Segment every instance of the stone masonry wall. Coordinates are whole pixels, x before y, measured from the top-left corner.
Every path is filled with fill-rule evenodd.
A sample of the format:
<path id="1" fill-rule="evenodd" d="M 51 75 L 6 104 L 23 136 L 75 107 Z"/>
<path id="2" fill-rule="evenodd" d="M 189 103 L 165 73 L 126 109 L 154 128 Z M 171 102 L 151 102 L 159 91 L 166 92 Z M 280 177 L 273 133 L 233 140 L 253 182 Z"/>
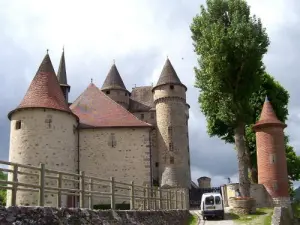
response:
<path id="1" fill-rule="evenodd" d="M 123 106 L 124 108 L 128 109 L 129 105 L 129 96 L 128 92 L 127 92 L 123 90 L 116 90 L 113 89 L 109 90 L 103 91 L 106 95 L 116 102 Z M 109 91 L 109 94 L 106 92 Z"/>
<path id="2" fill-rule="evenodd" d="M 85 172 L 86 175 L 105 179 L 110 179 L 110 177 L 114 177 L 116 181 L 129 183 L 133 180 L 136 185 L 143 185 L 150 184 L 150 163 L 149 128 L 103 128 L 99 129 L 84 129 L 80 131 L 80 170 Z M 94 185 L 93 187 L 94 191 L 110 192 L 109 186 L 103 186 L 105 185 L 109 185 L 109 183 L 101 183 L 101 185 Z M 106 204 L 110 203 L 110 198 L 96 197 L 93 200 L 93 204 Z M 117 194 L 125 194 L 129 197 L 129 190 L 124 190 L 118 189 Z M 116 203 L 129 202 L 129 198 L 118 198 Z"/>
<path id="3" fill-rule="evenodd" d="M 34 166 L 39 166 L 40 163 L 44 163 L 47 168 L 67 172 L 76 173 L 77 165 L 76 159 L 77 153 L 77 134 L 76 130 L 77 124 L 76 118 L 72 115 L 67 113 L 48 109 L 27 109 L 16 112 L 12 115 L 11 122 L 9 160 L 11 162 Z M 37 205 L 38 196 L 38 192 L 31 192 L 17 191 L 17 205 Z M 38 176 L 18 175 L 18 181 L 20 182 L 32 184 L 38 184 Z M 52 194 L 46 194 L 45 199 L 45 206 L 56 206 L 56 196 Z M 47 186 L 57 187 L 57 182 L 52 179 L 46 179 L 45 181 Z M 65 181 L 62 186 L 69 188 L 73 188 L 73 184 Z M 10 205 L 11 197 L 11 192 L 8 191 L 7 205 Z M 19 168 L 19 171 L 34 173 L 32 170 Z M 21 121 L 21 128 L 16 130 L 16 125 L 17 121 Z M 62 204 L 66 205 L 66 196 L 63 196 Z M 12 174 L 9 172 L 8 180 L 12 181 Z"/>
<path id="4" fill-rule="evenodd" d="M 155 88 L 154 95 L 154 99 L 156 106 L 157 130 L 157 146 L 159 158 L 159 166 L 161 178 L 161 185 L 188 187 L 190 186 L 190 170 L 188 126 L 188 117 L 187 108 L 185 100 L 186 97 L 185 90 L 182 86 L 176 85 L 171 90 L 170 85 L 164 85 Z"/>
<path id="5" fill-rule="evenodd" d="M 154 211 L 114 211 L 110 210 L 104 211 L 95 211 L 83 209 L 71 209 L 63 208 L 59 209 L 53 208 L 44 208 L 22 207 L 11 207 L 7 208 L 0 208 L 0 225 L 9 225 L 18 224 L 22 225 L 29 224 L 35 225 L 39 224 L 48 225 L 90 225 L 94 224 L 101 225 L 132 225 L 130 224 L 141 225 L 188 225 L 190 215 L 189 211 L 185 210 Z"/>

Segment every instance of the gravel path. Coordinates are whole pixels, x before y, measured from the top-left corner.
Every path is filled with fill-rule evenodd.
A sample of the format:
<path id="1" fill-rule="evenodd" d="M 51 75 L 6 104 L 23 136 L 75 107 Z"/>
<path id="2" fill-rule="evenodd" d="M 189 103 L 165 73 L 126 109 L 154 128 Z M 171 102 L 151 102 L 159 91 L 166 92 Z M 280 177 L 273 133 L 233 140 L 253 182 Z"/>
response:
<path id="1" fill-rule="evenodd" d="M 228 214 L 226 212 L 227 210 L 225 209 L 225 219 L 223 220 L 211 220 L 213 219 L 207 220 L 203 220 L 201 214 L 200 215 L 200 210 L 193 210 L 189 211 L 193 214 L 196 214 L 198 216 L 199 220 L 199 221 L 198 225 L 236 225 L 236 223 L 234 223 L 234 221 L 230 219 Z"/>

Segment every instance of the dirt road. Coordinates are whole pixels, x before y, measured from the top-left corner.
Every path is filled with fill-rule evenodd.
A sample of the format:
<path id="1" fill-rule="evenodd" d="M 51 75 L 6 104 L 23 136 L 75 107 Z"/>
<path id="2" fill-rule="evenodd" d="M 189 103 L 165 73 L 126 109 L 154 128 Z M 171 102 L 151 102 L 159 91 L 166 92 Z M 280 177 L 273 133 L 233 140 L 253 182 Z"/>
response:
<path id="1" fill-rule="evenodd" d="M 191 213 L 196 214 L 200 219 L 199 223 L 197 224 L 200 225 L 236 225 L 236 223 L 235 223 L 229 218 L 228 214 L 225 213 L 225 217 L 224 220 L 203 220 L 201 214 L 200 215 L 200 210 L 191 210 Z"/>

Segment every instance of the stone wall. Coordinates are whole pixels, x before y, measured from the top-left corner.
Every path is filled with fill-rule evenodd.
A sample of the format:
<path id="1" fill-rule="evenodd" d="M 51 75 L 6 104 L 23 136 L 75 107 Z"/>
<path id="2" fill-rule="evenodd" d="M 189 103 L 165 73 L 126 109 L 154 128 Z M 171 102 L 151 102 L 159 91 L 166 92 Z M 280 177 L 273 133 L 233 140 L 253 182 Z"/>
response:
<path id="1" fill-rule="evenodd" d="M 39 166 L 40 163 L 44 163 L 47 169 L 52 169 L 72 173 L 76 173 L 77 167 L 78 142 L 77 139 L 77 122 L 75 117 L 69 113 L 48 109 L 24 109 L 13 113 L 11 118 L 10 139 L 9 160 L 10 162 L 33 166 Z M 37 205 L 38 201 L 38 192 L 18 191 L 17 194 L 17 205 Z M 38 184 L 38 176 L 34 175 L 38 173 L 38 170 L 25 169 L 20 166 L 19 171 L 23 172 L 32 173 L 32 175 L 26 175 L 22 174 L 18 176 L 18 181 L 23 183 Z M 52 194 L 47 194 L 45 197 L 45 206 L 56 206 L 56 197 Z M 57 180 L 45 178 L 46 186 L 57 187 Z M 63 186 L 67 188 L 74 188 L 73 184 L 69 182 L 64 182 Z M 9 206 L 11 201 L 11 193 L 8 191 L 7 205 Z M 63 198 L 63 205 L 66 206 L 66 195 Z M 12 173 L 9 173 L 8 180 L 12 181 Z M 16 127 L 16 123 L 21 123 L 21 126 Z"/>
<path id="2" fill-rule="evenodd" d="M 150 130 L 147 128 L 102 128 L 100 129 L 84 129 L 80 131 L 80 170 L 85 172 L 86 175 L 105 179 L 110 179 L 110 177 L 114 177 L 116 181 L 127 183 L 133 181 L 137 185 L 145 185 L 150 184 L 150 173 L 151 169 L 150 162 L 150 144 L 149 140 Z M 93 191 L 111 192 L 110 191 L 109 183 L 105 183 L 101 182 L 101 185 L 93 185 Z M 110 204 L 110 198 L 101 198 L 93 198 L 93 204 Z M 125 194 L 129 196 L 129 190 L 123 190 L 119 189 L 116 194 Z M 129 202 L 129 198 L 118 198 L 116 203 Z M 116 184 L 118 186 L 124 186 Z"/>
<path id="3" fill-rule="evenodd" d="M 274 210 L 272 218 L 272 225 L 289 225 L 293 224 L 293 220 L 290 213 L 288 208 L 284 207 L 275 207 Z"/>
<path id="4" fill-rule="evenodd" d="M 90 225 L 94 224 L 101 225 L 129 225 L 133 224 L 140 225 L 188 225 L 190 216 L 189 211 L 185 210 L 154 211 L 114 211 L 110 210 L 104 211 L 95 211 L 83 209 L 70 209 L 64 208 L 60 209 L 52 208 L 17 207 L 16 207 L 11 207 L 7 208 L 0 208 L 0 225 L 27 224 L 59 225 Z"/>
<path id="5" fill-rule="evenodd" d="M 259 184 L 251 184 L 250 191 L 250 196 L 256 200 L 256 207 L 260 208 L 265 207 L 270 207 L 272 201 L 270 196 L 266 190 L 263 185 Z M 225 195 L 222 195 L 227 197 L 227 199 L 224 199 L 224 203 L 226 207 L 227 206 L 231 207 L 229 199 L 232 197 L 235 197 L 235 191 L 239 188 L 239 184 L 237 183 L 231 183 L 233 184 L 229 184 L 225 185 L 222 189 L 224 190 Z"/>

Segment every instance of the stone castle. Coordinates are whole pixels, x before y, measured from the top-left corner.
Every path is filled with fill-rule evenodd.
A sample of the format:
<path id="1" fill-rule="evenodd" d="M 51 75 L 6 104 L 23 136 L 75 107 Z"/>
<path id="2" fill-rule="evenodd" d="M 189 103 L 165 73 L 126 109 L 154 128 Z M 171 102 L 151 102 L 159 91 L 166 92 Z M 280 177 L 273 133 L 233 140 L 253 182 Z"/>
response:
<path id="1" fill-rule="evenodd" d="M 133 181 L 139 185 L 153 185 L 163 187 L 189 188 L 191 181 L 188 126 L 189 112 L 189 106 L 186 102 L 186 86 L 182 84 L 168 58 L 165 63 L 158 81 L 155 86 L 134 87 L 131 92 L 126 88 L 114 62 L 100 90 L 92 81 L 79 97 L 74 102 L 69 103 L 70 86 L 67 81 L 67 76 L 64 52 L 62 54 L 57 75 L 47 52 L 23 99 L 17 108 L 8 113 L 11 123 L 9 157 L 9 161 L 29 165 L 37 166 L 41 163 L 45 164 L 47 168 L 73 173 L 84 171 L 86 175 L 109 179 L 113 177 L 118 181 L 128 182 Z M 19 194 L 18 199 L 18 205 L 30 205 L 35 204 L 37 200 L 27 194 Z M 20 180 L 31 180 L 30 176 L 22 176 Z M 47 205 L 52 205 L 51 200 Z"/>

